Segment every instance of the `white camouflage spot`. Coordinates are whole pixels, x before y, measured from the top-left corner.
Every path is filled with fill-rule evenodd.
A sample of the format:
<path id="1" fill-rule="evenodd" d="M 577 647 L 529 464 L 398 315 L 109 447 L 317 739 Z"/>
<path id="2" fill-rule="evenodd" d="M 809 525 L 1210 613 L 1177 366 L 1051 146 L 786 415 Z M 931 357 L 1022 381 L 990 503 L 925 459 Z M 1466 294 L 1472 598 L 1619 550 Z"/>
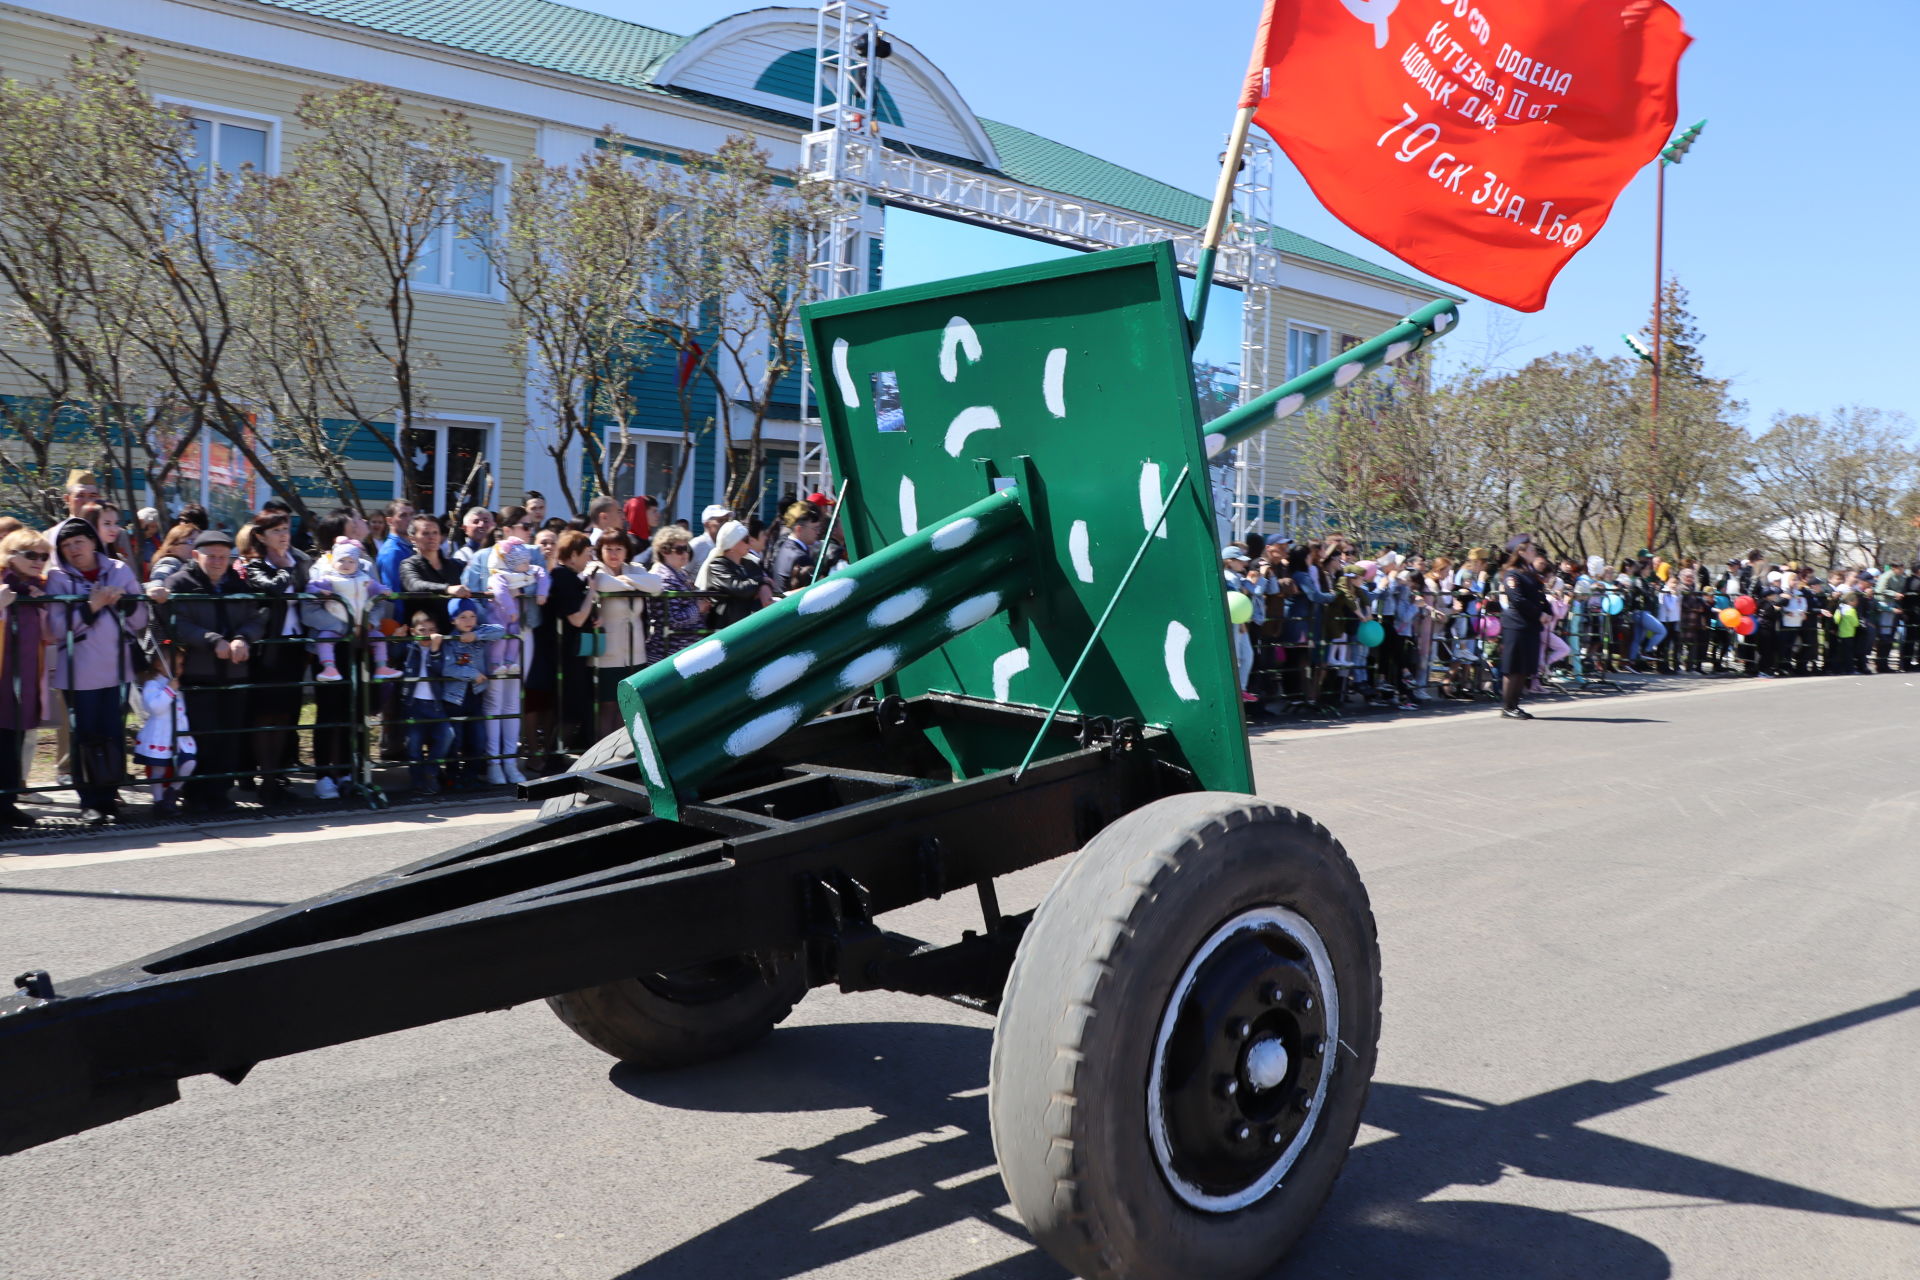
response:
<path id="1" fill-rule="evenodd" d="M 1082 582 L 1090 584 L 1094 582 L 1094 572 L 1090 557 L 1090 542 L 1088 526 L 1086 520 L 1076 520 L 1071 524 L 1068 539 L 1069 556 L 1077 578 Z"/>
<path id="2" fill-rule="evenodd" d="M 977 519 L 966 517 L 952 521 L 931 534 L 930 543 L 935 551 L 947 551 L 963 546 L 977 534 L 979 527 Z"/>
<path id="3" fill-rule="evenodd" d="M 630 727 L 630 735 L 634 742 L 637 757 L 645 777 L 650 784 L 656 787 L 665 787 L 666 783 L 656 750 L 642 718 L 636 715 Z"/>
<path id="4" fill-rule="evenodd" d="M 766 698 L 791 684 L 807 672 L 815 662 L 815 655 L 811 652 L 802 651 L 782 656 L 770 662 L 755 673 L 749 684 L 749 695 L 756 699 Z"/>
<path id="5" fill-rule="evenodd" d="M 917 499 L 915 483 L 911 478 L 903 475 L 899 486 L 899 512 L 903 535 L 911 535 L 918 532 Z"/>
<path id="6" fill-rule="evenodd" d="M 1305 402 L 1305 397 L 1297 393 L 1285 397 L 1276 403 L 1273 416 L 1277 420 L 1286 418 L 1299 411 Z"/>
<path id="7" fill-rule="evenodd" d="M 1385 363 L 1392 364 L 1397 363 L 1403 359 L 1415 349 L 1415 344 L 1411 341 L 1403 341 L 1390 344 L 1384 356 Z"/>
<path id="8" fill-rule="evenodd" d="M 1161 485 L 1161 470 L 1158 463 L 1148 462 L 1143 464 L 1139 480 L 1138 493 L 1143 530 L 1153 529 L 1165 500 Z M 1161 520 L 1154 535 L 1163 539 L 1169 536 L 1166 522 Z"/>
<path id="9" fill-rule="evenodd" d="M 1049 413 L 1056 418 L 1064 418 L 1066 414 L 1064 399 L 1064 378 L 1068 353 L 1067 348 L 1054 348 L 1049 351 L 1045 363 L 1043 379 L 1043 396 Z"/>
<path id="10" fill-rule="evenodd" d="M 1168 624 L 1165 642 L 1165 663 L 1169 679 L 1174 692 L 1182 701 L 1199 701 L 1199 695 L 1188 673 L 1186 661 L 1187 648 L 1191 640 L 1191 631 L 1177 620 Z"/>
<path id="11" fill-rule="evenodd" d="M 674 668 L 684 678 L 690 678 L 720 665 L 724 660 L 726 655 L 724 646 L 718 638 L 711 638 L 682 651 L 673 658 Z"/>
<path id="12" fill-rule="evenodd" d="M 871 686 L 891 673 L 900 662 L 900 652 L 897 648 L 887 647 L 864 654 L 847 664 L 840 674 L 839 683 L 843 689 L 857 689 Z"/>
<path id="13" fill-rule="evenodd" d="M 1356 360 L 1345 364 L 1336 370 L 1333 379 L 1334 385 L 1339 388 L 1345 388 L 1365 371 L 1364 361 Z"/>
<path id="14" fill-rule="evenodd" d="M 835 608 L 853 594 L 857 586 L 857 579 L 851 576 L 835 575 L 812 586 L 800 598 L 796 611 L 803 615 L 819 614 Z"/>
<path id="15" fill-rule="evenodd" d="M 997 657 L 992 666 L 993 700 L 1004 703 L 1009 701 L 1011 680 L 1016 675 L 1027 670 L 1030 665 L 1029 651 L 1024 647 L 1014 649 Z"/>
<path id="16" fill-rule="evenodd" d="M 891 597 L 877 605 L 868 615 L 867 624 L 876 629 L 894 626 L 915 614 L 926 604 L 929 594 L 926 588 L 913 588 Z"/>
<path id="17" fill-rule="evenodd" d="M 1210 459 L 1219 455 L 1226 448 L 1226 440 L 1223 434 L 1217 433 L 1208 433 L 1205 437 L 1203 442 L 1206 456 Z"/>
<path id="18" fill-rule="evenodd" d="M 965 600 L 949 610 L 945 619 L 947 627 L 955 633 L 964 631 L 986 620 L 998 611 L 1001 598 L 1000 592 L 988 592 Z"/>
<path id="19" fill-rule="evenodd" d="M 939 357 L 939 367 L 942 378 L 950 384 L 956 380 L 958 373 L 958 352 L 964 350 L 969 363 L 976 363 L 981 359 L 982 349 L 977 335 L 968 321 L 961 317 L 955 316 L 948 321 L 943 332 Z"/>
<path id="20" fill-rule="evenodd" d="M 727 737 L 724 749 L 736 759 L 766 747 L 796 725 L 802 716 L 802 706 L 796 703 L 766 713 L 747 722 Z"/>
<path id="21" fill-rule="evenodd" d="M 857 386 L 852 378 L 848 363 L 850 345 L 847 339 L 839 338 L 834 341 L 832 352 L 832 365 L 837 385 L 845 407 L 858 409 L 860 402 Z"/>
<path id="22" fill-rule="evenodd" d="M 962 410 L 948 427 L 944 440 L 944 447 L 951 457 L 959 457 L 967 438 L 976 432 L 999 429 L 1001 425 L 996 409 L 986 406 L 973 406 Z"/>

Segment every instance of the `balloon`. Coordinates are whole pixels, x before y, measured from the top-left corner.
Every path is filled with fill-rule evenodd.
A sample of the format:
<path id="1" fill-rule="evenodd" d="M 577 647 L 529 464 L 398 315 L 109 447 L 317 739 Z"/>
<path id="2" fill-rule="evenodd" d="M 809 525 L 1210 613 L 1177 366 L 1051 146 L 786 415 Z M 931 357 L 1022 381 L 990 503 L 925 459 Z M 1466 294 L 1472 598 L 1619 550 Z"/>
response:
<path id="1" fill-rule="evenodd" d="M 1376 647 L 1383 642 L 1385 633 L 1381 623 L 1373 619 L 1368 619 L 1359 623 L 1355 633 L 1355 641 L 1360 645 L 1369 649 Z"/>
<path id="2" fill-rule="evenodd" d="M 1741 617 L 1735 629 L 1740 636 L 1748 636 L 1753 634 L 1758 625 L 1752 617 Z"/>
<path id="3" fill-rule="evenodd" d="M 1742 615 L 1751 615 L 1755 613 L 1757 608 L 1757 603 L 1751 596 L 1743 595 L 1736 598 L 1733 603 L 1733 607 Z"/>
<path id="4" fill-rule="evenodd" d="M 1624 599 L 1619 593 L 1609 592 L 1605 596 L 1602 603 L 1602 611 L 1608 615 L 1620 615 L 1624 610 Z"/>
<path id="5" fill-rule="evenodd" d="M 1243 593 L 1234 590 L 1228 594 L 1228 611 L 1230 622 L 1235 625 L 1242 625 L 1252 621 L 1253 611 L 1251 598 Z"/>
<path id="6" fill-rule="evenodd" d="M 1729 629 L 1736 629 L 1741 621 L 1743 616 L 1740 611 L 1733 607 L 1722 608 L 1718 615 L 1719 620 L 1723 626 Z"/>
<path id="7" fill-rule="evenodd" d="M 1482 619 L 1482 633 L 1487 639 L 1496 638 L 1501 635 L 1502 625 L 1498 617 L 1487 616 Z"/>

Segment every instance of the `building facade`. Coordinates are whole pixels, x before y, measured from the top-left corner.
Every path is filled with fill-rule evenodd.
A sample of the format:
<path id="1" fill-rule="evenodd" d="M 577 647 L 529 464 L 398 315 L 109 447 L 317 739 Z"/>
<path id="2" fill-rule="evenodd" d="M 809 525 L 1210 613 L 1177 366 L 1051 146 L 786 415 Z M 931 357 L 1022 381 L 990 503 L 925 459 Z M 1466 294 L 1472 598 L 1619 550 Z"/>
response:
<path id="1" fill-rule="evenodd" d="M 712 152 L 730 134 L 751 131 L 782 168 L 797 169 L 813 121 L 819 20 L 815 8 L 755 8 L 686 36 L 542 0 L 20 0 L 0 5 L 0 74 L 22 80 L 60 79 L 70 56 L 99 34 L 139 51 L 149 91 L 184 112 L 211 153 L 272 172 L 301 137 L 295 108 L 303 95 L 365 80 L 385 87 L 422 112 L 448 107 L 463 112 L 503 183 L 528 156 L 565 164 L 592 148 L 608 127 L 660 153 Z M 1076 247 L 1191 235 L 1205 217 L 1206 200 L 1019 127 L 979 118 L 929 57 L 890 31 L 874 106 L 888 174 L 853 229 L 855 290 L 882 286 L 886 208 L 911 207 Z M 496 503 L 534 487 L 555 497 L 562 460 L 540 445 L 548 425 L 513 350 L 507 303 L 479 260 L 450 239 L 420 289 L 419 336 L 434 358 L 421 377 L 430 411 L 413 438 L 432 506 L 444 510 L 477 456 L 491 465 Z M 1249 340 L 1246 381 L 1269 386 L 1339 350 L 1347 335 L 1370 336 L 1440 293 L 1430 285 L 1294 235 L 1275 231 L 1280 277 Z M 187 489 L 228 520 L 265 496 L 243 463 L 210 440 L 188 467 Z M 682 432 L 667 381 L 640 435 L 634 486 L 654 493 L 681 463 Z M 718 432 L 695 444 L 672 515 L 692 516 L 725 488 L 727 456 Z M 800 485 L 803 405 L 797 389 L 767 428 L 772 494 Z M 398 470 L 376 442 L 349 440 L 344 449 L 364 503 L 394 495 Z M 1271 500 L 1298 493 L 1282 438 L 1248 455 L 1265 460 L 1257 490 Z M 743 411 L 723 395 L 713 407 L 721 421 Z"/>

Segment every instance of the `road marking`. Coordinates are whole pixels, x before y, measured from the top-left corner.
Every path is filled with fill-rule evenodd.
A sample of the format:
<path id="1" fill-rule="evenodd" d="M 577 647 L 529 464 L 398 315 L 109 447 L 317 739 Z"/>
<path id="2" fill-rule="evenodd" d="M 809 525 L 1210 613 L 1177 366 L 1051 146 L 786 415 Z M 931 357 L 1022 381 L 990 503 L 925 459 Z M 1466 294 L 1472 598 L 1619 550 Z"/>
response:
<path id="1" fill-rule="evenodd" d="M 65 868 L 209 852 L 283 847 L 348 838 L 364 839 L 395 835 L 422 835 L 431 831 L 490 825 L 511 825 L 532 819 L 538 812 L 538 806 L 517 805 L 505 808 L 491 807 L 441 815 L 423 814 L 418 818 L 377 821 L 341 821 L 337 816 L 290 822 L 266 833 L 225 835 L 219 829 L 191 828 L 155 835 L 153 844 L 139 848 L 99 848 L 100 842 L 83 842 L 95 848 L 45 855 L 0 853 L 0 875 L 16 872 Z M 262 823 L 249 823 L 248 830 L 257 829 Z"/>

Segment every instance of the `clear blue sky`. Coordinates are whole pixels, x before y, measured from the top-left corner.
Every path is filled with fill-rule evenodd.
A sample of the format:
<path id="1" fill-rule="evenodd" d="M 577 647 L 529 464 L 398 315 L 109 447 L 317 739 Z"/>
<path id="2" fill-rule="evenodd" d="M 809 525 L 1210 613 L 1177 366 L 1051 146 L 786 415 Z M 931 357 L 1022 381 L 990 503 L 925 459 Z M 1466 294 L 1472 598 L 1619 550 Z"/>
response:
<path id="1" fill-rule="evenodd" d="M 1920 417 L 1920 392 L 1909 372 L 1920 264 L 1910 228 L 1920 202 L 1920 121 L 1910 109 L 1917 80 L 1910 53 L 1920 46 L 1920 3 L 1812 6 L 1783 0 L 1683 0 L 1678 6 L 1695 40 L 1681 69 L 1681 125 L 1708 118 L 1702 140 L 1668 179 L 1666 269 L 1690 289 L 1710 371 L 1731 380 L 1759 428 L 1777 411 L 1816 411 L 1856 402 Z M 1189 190 L 1209 193 L 1260 7 L 1259 0 L 1148 4 L 1140 0 L 966 0 L 895 0 L 887 26 L 940 66 L 978 114 L 1026 127 Z M 1481 359 L 1493 341 L 1509 363 L 1588 344 L 1609 355 L 1622 349 L 1619 334 L 1647 324 L 1652 292 L 1653 183 L 1650 169 L 1623 194 L 1608 225 L 1561 274 L 1545 311 L 1526 316 L 1476 300 L 1466 308 L 1466 323 L 1442 345 L 1456 358 Z M 1048 248 L 923 217 L 889 213 L 888 283 L 902 283 L 1046 256 Z M 1289 169 L 1277 189 L 1278 220 L 1296 231 L 1386 264 L 1392 258 L 1332 220 Z M 695 0 L 593 0 L 583 6 L 684 33 L 754 5 Z M 1207 345 L 1215 357 L 1237 355 L 1231 319 L 1213 319 Z M 1406 13 L 1438 8 L 1434 0 L 1401 0 Z"/>

